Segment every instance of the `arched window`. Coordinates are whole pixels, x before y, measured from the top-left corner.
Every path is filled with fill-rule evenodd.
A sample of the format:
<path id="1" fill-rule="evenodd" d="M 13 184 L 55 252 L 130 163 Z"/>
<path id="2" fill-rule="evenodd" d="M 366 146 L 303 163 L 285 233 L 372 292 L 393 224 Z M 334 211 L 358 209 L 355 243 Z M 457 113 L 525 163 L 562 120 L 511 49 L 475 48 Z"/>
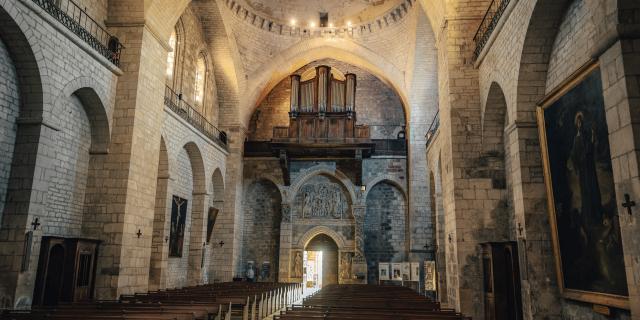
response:
<path id="1" fill-rule="evenodd" d="M 196 105 L 201 106 L 203 105 L 204 97 L 205 84 L 206 72 L 206 66 L 205 57 L 201 54 L 198 58 L 196 65 L 195 81 L 194 90 L 194 100 Z"/>
<path id="2" fill-rule="evenodd" d="M 167 68 L 166 70 L 167 80 L 171 80 L 173 77 L 174 70 L 175 64 L 177 36 L 175 30 L 174 30 L 171 35 L 170 39 L 169 40 L 169 46 L 170 46 L 172 50 L 168 53 L 167 62 Z"/>

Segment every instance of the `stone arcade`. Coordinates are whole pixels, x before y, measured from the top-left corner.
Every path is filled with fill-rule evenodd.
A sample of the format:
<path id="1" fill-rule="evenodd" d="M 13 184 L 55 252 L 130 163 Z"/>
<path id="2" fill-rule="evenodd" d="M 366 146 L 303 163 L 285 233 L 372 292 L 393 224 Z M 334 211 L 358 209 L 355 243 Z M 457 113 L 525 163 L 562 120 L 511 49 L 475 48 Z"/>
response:
<path id="1" fill-rule="evenodd" d="M 204 316 L 263 317 L 297 301 L 310 287 L 325 288 L 304 303 L 346 308 L 340 297 L 351 297 L 362 318 L 407 312 L 416 303 L 429 312 L 482 319 L 640 319 L 640 228 L 637 205 L 640 193 L 640 1 L 627 0 L 0 0 L 0 310 L 15 310 L 12 317 L 37 315 L 45 307 L 65 303 L 113 300 L 169 304 L 173 315 L 185 312 L 178 296 L 217 298 L 195 307 Z M 306 310 L 293 308 L 281 319 L 295 319 Z M 379 291 L 363 284 L 399 286 Z M 385 311 L 374 300 L 394 301 Z"/>

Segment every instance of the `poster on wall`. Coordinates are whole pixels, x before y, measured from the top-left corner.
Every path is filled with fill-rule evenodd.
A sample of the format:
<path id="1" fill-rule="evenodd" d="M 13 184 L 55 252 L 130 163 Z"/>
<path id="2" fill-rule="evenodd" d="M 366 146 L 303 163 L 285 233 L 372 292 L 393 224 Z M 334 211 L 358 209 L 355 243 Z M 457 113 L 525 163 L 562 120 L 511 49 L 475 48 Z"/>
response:
<path id="1" fill-rule="evenodd" d="M 402 265 L 402 280 L 405 281 L 410 281 L 411 279 L 411 270 L 410 263 L 408 262 L 403 262 Z"/>
<path id="2" fill-rule="evenodd" d="M 566 298 L 622 308 L 629 308 L 626 277 L 609 142 L 609 134 L 605 112 L 600 69 L 596 63 L 579 70 L 576 77 L 551 93 L 538 108 L 538 122 L 550 221 L 557 275 L 561 292 Z"/>
<path id="3" fill-rule="evenodd" d="M 173 195 L 172 203 L 170 231 L 169 244 L 169 257 L 182 257 L 184 237 L 186 216 L 187 214 L 187 200 Z"/>
<path id="4" fill-rule="evenodd" d="M 390 276 L 389 269 L 390 266 L 389 263 L 379 263 L 379 280 L 381 281 L 386 280 L 390 280 Z"/>
<path id="5" fill-rule="evenodd" d="M 392 280 L 397 281 L 402 281 L 402 263 L 391 263 L 392 275 Z"/>
<path id="6" fill-rule="evenodd" d="M 435 261 L 424 261 L 424 265 L 425 279 L 424 278 L 425 291 L 436 291 L 436 278 Z"/>
<path id="7" fill-rule="evenodd" d="M 420 281 L 420 263 L 418 262 L 411 262 L 411 281 Z"/>

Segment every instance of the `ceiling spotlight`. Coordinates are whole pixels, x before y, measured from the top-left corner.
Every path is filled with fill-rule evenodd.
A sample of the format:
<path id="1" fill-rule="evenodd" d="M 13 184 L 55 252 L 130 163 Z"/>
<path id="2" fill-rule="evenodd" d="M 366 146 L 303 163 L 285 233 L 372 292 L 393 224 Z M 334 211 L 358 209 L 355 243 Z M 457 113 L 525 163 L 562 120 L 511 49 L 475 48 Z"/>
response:
<path id="1" fill-rule="evenodd" d="M 347 21 L 347 26 L 350 27 L 352 26 L 352 22 L 351 21 Z"/>
<path id="2" fill-rule="evenodd" d="M 291 25 L 294 26 L 295 26 L 297 21 L 295 19 L 291 19 L 290 22 Z"/>
<path id="3" fill-rule="evenodd" d="M 332 28 L 334 27 L 333 23 L 329 23 L 329 27 Z"/>
<path id="4" fill-rule="evenodd" d="M 310 22 L 309 26 L 312 28 L 316 27 L 315 26 L 315 22 Z"/>

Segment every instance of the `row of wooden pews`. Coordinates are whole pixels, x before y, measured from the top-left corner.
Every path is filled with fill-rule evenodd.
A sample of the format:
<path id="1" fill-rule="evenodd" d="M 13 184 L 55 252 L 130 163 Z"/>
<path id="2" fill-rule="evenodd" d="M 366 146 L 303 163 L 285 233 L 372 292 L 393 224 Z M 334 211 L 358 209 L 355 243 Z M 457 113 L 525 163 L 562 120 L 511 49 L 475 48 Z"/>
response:
<path id="1" fill-rule="evenodd" d="M 42 319 L 63 320 L 91 320 L 124 319 L 141 320 L 145 319 L 190 320 L 259 320 L 301 299 L 302 295 L 302 284 L 229 282 L 174 289 L 156 291 L 140 294 L 124 295 L 118 300 L 66 304 L 62 304 L 52 307 L 35 307 L 27 311 L 5 311 L 0 318 L 10 320 Z"/>
<path id="2" fill-rule="evenodd" d="M 377 320 L 390 319 L 399 320 L 403 319 L 422 320 L 467 320 L 471 319 L 450 309 L 442 309 L 439 303 L 432 301 L 408 288 L 399 286 L 353 285 L 333 285 L 324 288 L 313 295 L 303 299 L 302 305 L 293 305 L 273 318 L 278 320 L 323 319 L 355 319 Z"/>

